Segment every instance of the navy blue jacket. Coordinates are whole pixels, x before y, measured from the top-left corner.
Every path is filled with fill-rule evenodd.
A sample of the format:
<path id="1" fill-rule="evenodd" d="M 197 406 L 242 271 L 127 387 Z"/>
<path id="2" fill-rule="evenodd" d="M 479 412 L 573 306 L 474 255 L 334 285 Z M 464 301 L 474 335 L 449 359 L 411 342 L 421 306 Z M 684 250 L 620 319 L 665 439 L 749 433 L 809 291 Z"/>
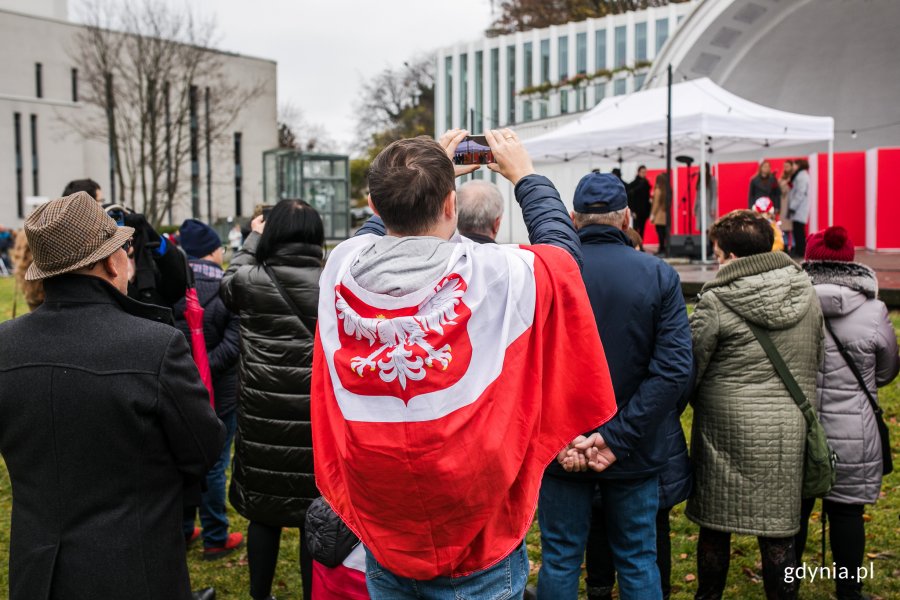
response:
<path id="1" fill-rule="evenodd" d="M 684 435 L 679 422 L 680 409 L 692 376 L 692 348 L 691 333 L 678 275 L 668 264 L 650 255 L 635 251 L 626 235 L 620 229 L 603 225 L 589 225 L 578 232 L 585 260 L 583 277 L 605 351 L 618 406 L 618 414 L 598 429 L 618 459 L 610 468 L 594 477 L 614 479 L 644 478 L 671 469 L 677 483 L 686 480 L 689 489 L 690 474 Z M 678 464 L 666 469 L 667 462 L 674 457 Z M 672 490 L 668 496 L 680 495 L 679 490 Z M 565 473 L 554 466 L 551 473 Z"/>
<path id="2" fill-rule="evenodd" d="M 520 204 L 531 244 L 547 244 L 559 247 L 568 252 L 575 260 L 581 269 L 584 263 L 580 242 L 571 220 L 557 190 L 548 178 L 538 175 L 530 175 L 522 178 L 516 185 L 514 191 L 516 199 Z M 370 234 L 385 235 L 386 231 L 382 220 L 377 216 L 372 216 L 354 235 Z"/>
<path id="3" fill-rule="evenodd" d="M 220 285 L 224 272 L 219 266 L 211 262 L 192 258 L 189 262 L 193 272 L 199 301 L 204 310 L 203 321 L 204 335 L 213 385 L 216 413 L 223 417 L 234 411 L 237 404 L 238 374 L 238 361 L 240 354 L 240 340 L 239 317 L 226 308 L 219 295 Z M 184 316 L 186 302 L 183 297 L 175 304 L 173 311 L 176 327 L 182 331 L 190 344 L 191 339 L 189 327 Z"/>

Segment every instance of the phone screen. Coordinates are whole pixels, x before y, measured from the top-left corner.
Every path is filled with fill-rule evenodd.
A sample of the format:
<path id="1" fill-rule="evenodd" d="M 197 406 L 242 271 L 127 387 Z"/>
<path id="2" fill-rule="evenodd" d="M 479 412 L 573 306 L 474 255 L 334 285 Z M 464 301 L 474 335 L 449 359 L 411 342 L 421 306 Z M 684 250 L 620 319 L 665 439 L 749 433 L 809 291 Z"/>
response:
<path id="1" fill-rule="evenodd" d="M 460 143 L 455 152 L 453 162 L 458 165 L 462 165 L 485 164 L 494 162 L 493 154 L 484 135 L 476 135 L 474 136 L 468 136 Z"/>

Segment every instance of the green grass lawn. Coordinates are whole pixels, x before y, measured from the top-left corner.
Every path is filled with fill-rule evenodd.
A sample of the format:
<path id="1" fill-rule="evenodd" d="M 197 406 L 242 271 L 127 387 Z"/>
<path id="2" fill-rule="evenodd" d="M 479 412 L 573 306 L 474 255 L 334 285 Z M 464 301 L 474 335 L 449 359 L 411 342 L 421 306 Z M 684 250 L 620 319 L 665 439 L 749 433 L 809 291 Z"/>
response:
<path id="1" fill-rule="evenodd" d="M 878 504 L 867 511 L 867 562 L 874 563 L 875 575 L 866 584 L 865 591 L 885 599 L 900 598 L 900 470 L 885 478 L 882 497 Z M 245 549 L 217 562 L 204 562 L 199 546 L 188 552 L 191 577 L 195 588 L 215 586 L 220 600 L 248 599 L 249 584 Z M 686 600 L 691 599 L 696 588 L 696 563 L 695 552 L 698 527 L 685 517 L 683 503 L 672 511 L 673 599 Z M 764 598 L 756 539 L 748 536 L 734 536 L 732 544 L 732 562 L 725 598 Z M 282 542 L 282 548 L 273 593 L 281 599 L 299 598 L 301 594 L 298 549 L 299 542 L 297 530 L 286 530 Z M 4 465 L 0 460 L 0 591 L 4 595 L 9 586 L 7 569 L 11 503 L 10 482 Z M 879 393 L 891 431 L 895 459 L 900 465 L 900 426 L 896 423 L 900 412 L 900 378 Z M 810 566 L 821 564 L 821 527 L 815 511 L 804 561 Z M 809 600 L 828 599 L 834 591 L 830 580 L 801 585 L 801 598 Z M 531 562 L 531 583 L 535 582 L 540 562 L 540 546 L 539 533 L 535 524 L 528 536 L 528 545 Z M 12 279 L 0 279 L 0 322 L 10 316 L 12 296 Z M 246 532 L 247 522 L 230 510 L 233 530 Z M 690 433 L 691 411 L 689 407 L 682 419 L 686 432 Z M 900 334 L 900 312 L 892 315 L 896 331 Z M 832 558 L 829 548 L 827 564 L 831 565 Z"/>

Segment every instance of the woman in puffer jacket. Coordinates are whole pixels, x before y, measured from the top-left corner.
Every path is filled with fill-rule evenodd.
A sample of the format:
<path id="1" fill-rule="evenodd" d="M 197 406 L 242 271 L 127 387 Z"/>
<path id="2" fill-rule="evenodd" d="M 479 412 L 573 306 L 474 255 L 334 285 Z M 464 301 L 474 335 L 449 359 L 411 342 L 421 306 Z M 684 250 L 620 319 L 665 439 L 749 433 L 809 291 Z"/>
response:
<path id="1" fill-rule="evenodd" d="M 240 389 L 230 500 L 236 511 L 250 521 L 247 540 L 251 595 L 254 600 L 270 598 L 282 527 L 301 527 L 301 570 L 304 598 L 311 599 L 312 560 L 305 548 L 303 529 L 307 508 L 319 494 L 315 484 L 310 416 L 310 383 L 324 240 L 323 221 L 312 207 L 301 200 L 281 200 L 267 217 L 259 216 L 251 224 L 252 231 L 222 279 L 220 294 L 227 308 L 239 315 L 241 336 Z"/>
<path id="2" fill-rule="evenodd" d="M 854 580 L 858 567 L 862 566 L 865 545 L 864 506 L 878 500 L 882 482 L 883 455 L 875 415 L 869 399 L 829 333 L 826 337 L 826 352 L 817 377 L 817 414 L 838 457 L 836 484 L 823 501 L 823 509 L 831 523 L 830 540 L 833 556 L 839 572 L 844 566 L 852 578 L 835 580 L 838 600 L 862 599 L 862 582 Z M 875 274 L 869 267 L 855 262 L 854 246 L 843 227 L 832 227 L 809 237 L 803 267 L 812 280 L 824 314 L 836 337 L 849 353 L 873 398 L 877 398 L 877 388 L 889 384 L 900 371 L 897 339 L 885 305 L 877 299 L 877 282 Z M 806 539 L 808 520 L 814 505 L 814 499 L 803 502 L 801 528 L 796 545 L 799 563 Z"/>

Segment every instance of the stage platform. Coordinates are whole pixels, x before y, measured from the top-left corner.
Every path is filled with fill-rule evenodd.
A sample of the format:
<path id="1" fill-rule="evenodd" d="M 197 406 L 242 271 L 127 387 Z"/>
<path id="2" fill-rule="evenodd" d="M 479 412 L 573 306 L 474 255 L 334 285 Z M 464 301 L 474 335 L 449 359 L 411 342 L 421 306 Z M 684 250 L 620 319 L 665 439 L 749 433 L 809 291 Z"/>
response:
<path id="1" fill-rule="evenodd" d="M 894 252 L 873 252 L 859 249 L 856 254 L 856 260 L 873 268 L 876 272 L 879 283 L 879 297 L 893 310 L 900 310 L 900 253 Z M 704 283 L 713 279 L 718 269 L 718 265 L 714 263 L 706 265 L 693 263 L 683 259 L 670 259 L 669 261 L 679 274 L 685 299 L 689 302 L 694 302 Z M 648 251 L 653 252 L 655 248 L 648 246 Z"/>

